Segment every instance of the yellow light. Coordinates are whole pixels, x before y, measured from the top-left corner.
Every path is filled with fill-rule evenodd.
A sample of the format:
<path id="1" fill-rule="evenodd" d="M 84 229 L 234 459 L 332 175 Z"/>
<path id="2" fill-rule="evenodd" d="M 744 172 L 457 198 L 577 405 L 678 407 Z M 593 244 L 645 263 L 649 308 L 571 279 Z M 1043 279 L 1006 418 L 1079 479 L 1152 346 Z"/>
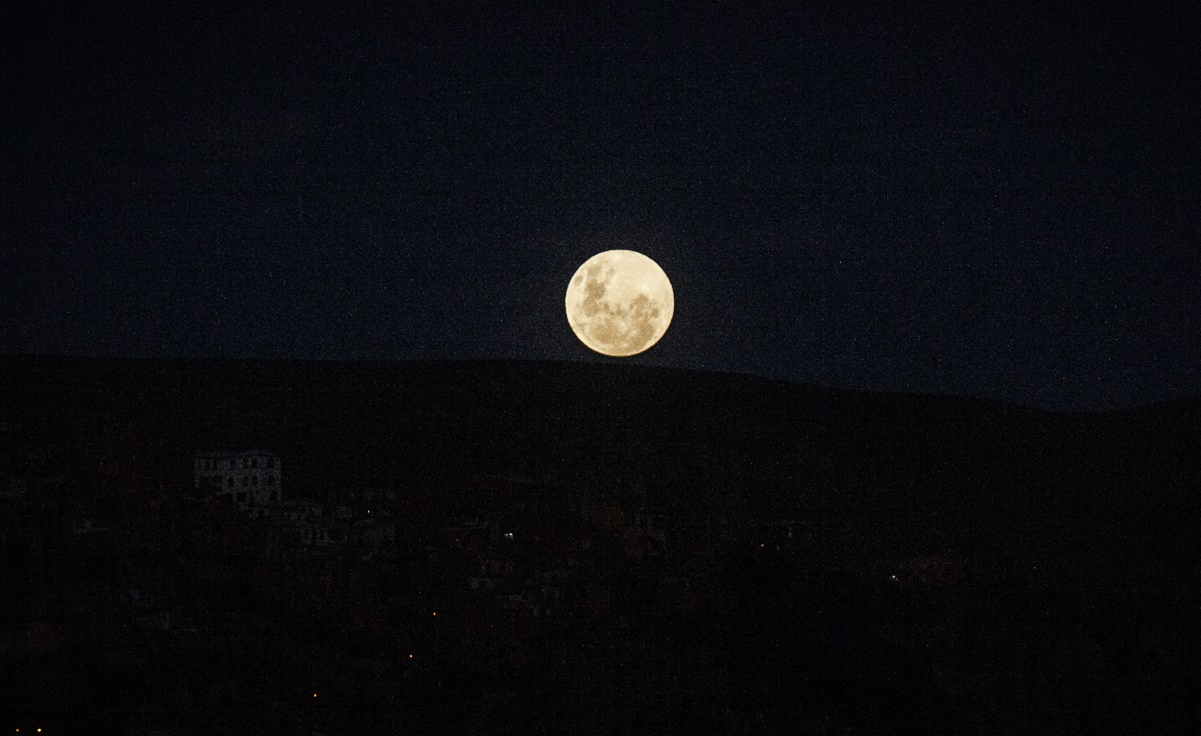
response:
<path id="1" fill-rule="evenodd" d="M 432 615 L 436 617 L 437 613 L 435 610 Z"/>
<path id="2" fill-rule="evenodd" d="M 318 697 L 317 693 L 313 693 L 312 696 L 313 698 L 317 698 Z"/>
<path id="3" fill-rule="evenodd" d="M 413 654 L 409 654 L 408 657 L 410 659 L 414 658 L 414 656 Z"/>

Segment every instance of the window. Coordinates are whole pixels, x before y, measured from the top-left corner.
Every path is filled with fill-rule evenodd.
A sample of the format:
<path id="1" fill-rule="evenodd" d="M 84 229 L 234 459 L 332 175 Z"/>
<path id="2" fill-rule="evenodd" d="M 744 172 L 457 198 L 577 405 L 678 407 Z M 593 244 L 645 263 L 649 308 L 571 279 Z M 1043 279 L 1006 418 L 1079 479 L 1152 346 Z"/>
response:
<path id="1" fill-rule="evenodd" d="M 280 495 L 278 491 L 276 491 L 271 494 L 271 499 L 274 503 L 279 501 L 279 497 Z"/>
<path id="2" fill-rule="evenodd" d="M 247 486 L 249 482 L 248 476 L 243 475 L 241 479 L 241 485 L 243 486 Z"/>
<path id="3" fill-rule="evenodd" d="M 266 460 L 266 467 L 269 469 L 273 469 L 275 466 L 275 459 L 272 457 L 268 457 Z"/>
<path id="4" fill-rule="evenodd" d="M 253 468 L 257 468 L 257 458 L 252 458 L 251 461 L 251 467 Z"/>
<path id="5" fill-rule="evenodd" d="M 266 484 L 269 485 L 274 485 L 276 482 L 276 476 L 272 475 L 268 475 L 266 479 Z"/>
<path id="6" fill-rule="evenodd" d="M 249 459 L 245 458 L 243 458 L 242 463 L 242 468 L 245 469 L 249 467 Z"/>
<path id="7" fill-rule="evenodd" d="M 231 487 L 235 486 L 235 481 L 233 476 L 229 476 L 228 479 L 227 485 Z"/>
<path id="8" fill-rule="evenodd" d="M 238 504 L 239 503 L 245 503 L 247 499 L 247 495 L 246 492 L 240 492 L 236 494 Z"/>
<path id="9" fill-rule="evenodd" d="M 252 485 L 258 485 L 259 483 L 259 477 L 256 475 L 251 477 L 251 481 Z"/>

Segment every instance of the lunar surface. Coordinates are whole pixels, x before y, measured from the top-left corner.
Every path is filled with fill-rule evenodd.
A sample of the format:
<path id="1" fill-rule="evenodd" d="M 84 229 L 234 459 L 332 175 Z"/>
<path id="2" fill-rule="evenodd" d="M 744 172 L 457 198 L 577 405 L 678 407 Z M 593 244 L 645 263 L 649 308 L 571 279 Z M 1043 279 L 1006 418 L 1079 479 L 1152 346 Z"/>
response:
<path id="1" fill-rule="evenodd" d="M 666 332 L 674 312 L 674 295 L 671 284 L 663 270 L 651 259 L 637 252 L 626 250 L 611 250 L 596 254 L 581 265 L 569 283 L 566 295 L 566 311 L 569 324 L 579 339 L 592 350 L 610 356 L 629 356 L 643 352 L 658 342 Z"/>

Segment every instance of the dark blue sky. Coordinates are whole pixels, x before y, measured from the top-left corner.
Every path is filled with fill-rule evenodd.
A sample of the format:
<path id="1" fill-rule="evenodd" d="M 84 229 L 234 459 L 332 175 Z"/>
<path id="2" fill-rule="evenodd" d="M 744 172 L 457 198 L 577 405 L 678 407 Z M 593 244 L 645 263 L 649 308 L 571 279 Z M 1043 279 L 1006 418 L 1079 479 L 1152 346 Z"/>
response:
<path id="1" fill-rule="evenodd" d="M 259 15 L 202 4 L 119 15 L 109 7 L 11 11 L 0 22 L 6 130 L 0 148 L 0 352 L 357 359 L 502 358 L 602 360 L 574 339 L 563 315 L 563 294 L 573 269 L 596 251 L 627 246 L 662 264 L 676 287 L 676 319 L 662 342 L 634 363 L 746 372 L 845 387 L 983 395 L 1059 409 L 1114 407 L 1201 393 L 1201 135 L 1201 75 L 1192 60 L 1195 24 L 1168 6 L 1111 5 L 1062 13 L 1010 3 L 906 11 L 838 2 L 712 9 L 688 2 L 675 9 L 524 14 L 474 3 L 385 4 L 378 9 Z"/>

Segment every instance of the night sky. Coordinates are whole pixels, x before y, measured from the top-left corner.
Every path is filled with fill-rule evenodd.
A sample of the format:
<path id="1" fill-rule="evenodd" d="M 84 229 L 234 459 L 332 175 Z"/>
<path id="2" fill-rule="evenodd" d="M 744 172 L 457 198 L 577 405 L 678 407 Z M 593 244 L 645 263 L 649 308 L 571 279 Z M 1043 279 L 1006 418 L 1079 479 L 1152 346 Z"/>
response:
<path id="1" fill-rule="evenodd" d="M 389 2 L 373 10 L 293 10 L 268 15 L 196 2 L 123 15 L 109 5 L 0 11 L 3 117 L 0 167 L 0 352 L 157 357 L 209 356 L 359 360 L 513 358 L 605 362 L 575 339 L 564 316 L 563 295 L 573 270 L 596 251 L 631 247 L 658 261 L 676 288 L 676 318 L 660 344 L 627 363 L 742 372 L 842 387 L 986 396 L 1056 409 L 1112 408 L 1201 393 L 1201 80 L 1194 20 L 1161 3 L 1083 4 L 1061 15 L 1041 4 L 919 3 L 921 11 L 841 2 L 715 7 L 692 3 L 584 13 L 576 3 L 531 15 L 502 4 Z"/>

